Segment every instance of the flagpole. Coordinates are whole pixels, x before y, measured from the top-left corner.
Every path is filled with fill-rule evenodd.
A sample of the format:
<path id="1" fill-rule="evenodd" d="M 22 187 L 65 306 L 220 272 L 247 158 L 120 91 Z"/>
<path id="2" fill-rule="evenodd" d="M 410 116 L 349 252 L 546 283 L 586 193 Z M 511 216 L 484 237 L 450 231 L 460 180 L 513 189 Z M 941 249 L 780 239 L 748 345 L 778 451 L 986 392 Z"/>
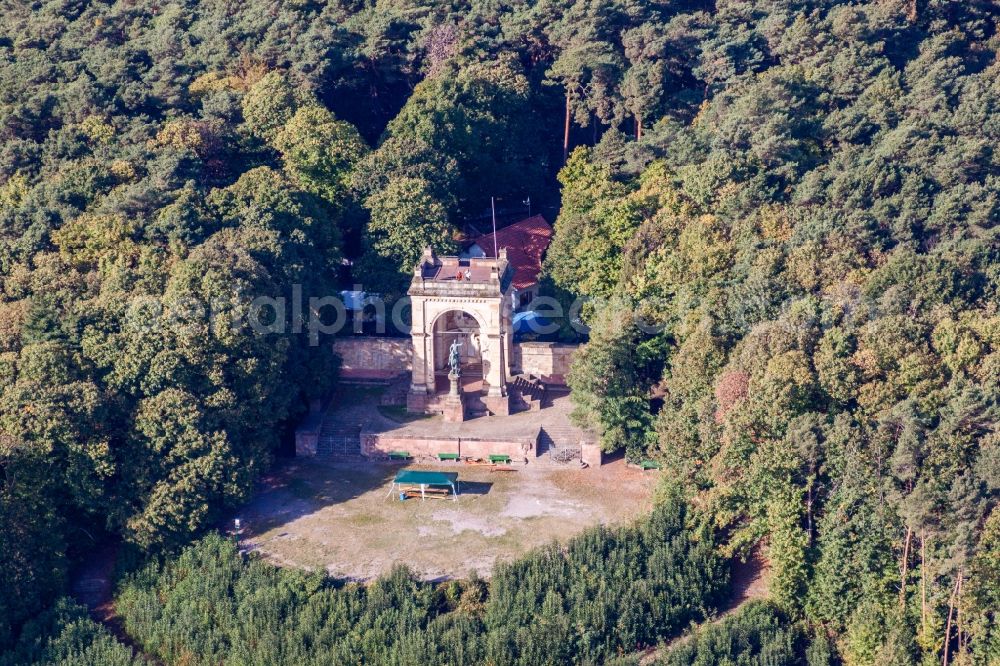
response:
<path id="1" fill-rule="evenodd" d="M 506 342 L 504 328 L 504 318 L 503 314 L 507 306 L 501 298 L 500 316 L 498 324 L 501 380 L 501 384 L 500 389 L 501 395 L 506 395 L 506 382 L 508 375 L 508 370 L 505 357 L 506 347 Z M 495 197 L 491 196 L 491 207 L 493 227 L 494 245 L 494 253 L 499 277 L 502 281 L 502 274 L 499 274 L 499 259 L 495 209 Z"/>
<path id="2" fill-rule="evenodd" d="M 497 235 L 495 209 L 495 198 L 491 195 L 491 200 L 492 222 L 493 226 L 494 246 L 495 253 L 494 254 L 494 258 L 499 258 L 498 251 Z"/>

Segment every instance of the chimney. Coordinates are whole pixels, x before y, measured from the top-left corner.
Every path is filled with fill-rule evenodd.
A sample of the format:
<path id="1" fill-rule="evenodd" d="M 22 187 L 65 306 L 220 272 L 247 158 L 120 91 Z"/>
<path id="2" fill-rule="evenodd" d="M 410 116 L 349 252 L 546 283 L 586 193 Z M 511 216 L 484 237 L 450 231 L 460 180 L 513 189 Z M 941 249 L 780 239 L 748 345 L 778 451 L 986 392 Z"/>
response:
<path id="1" fill-rule="evenodd" d="M 414 275 L 417 277 L 422 277 L 424 267 L 432 267 L 438 264 L 436 255 L 432 247 L 428 245 L 424 250 L 421 258 L 416 265 L 414 269 Z"/>

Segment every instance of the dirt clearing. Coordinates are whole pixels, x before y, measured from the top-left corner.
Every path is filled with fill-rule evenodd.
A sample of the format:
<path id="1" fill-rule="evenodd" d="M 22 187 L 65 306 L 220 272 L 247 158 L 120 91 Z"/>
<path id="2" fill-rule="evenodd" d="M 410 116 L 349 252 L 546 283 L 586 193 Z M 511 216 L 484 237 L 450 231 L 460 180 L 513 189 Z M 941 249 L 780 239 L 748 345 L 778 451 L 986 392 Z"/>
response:
<path id="1" fill-rule="evenodd" d="M 388 495 L 392 480 L 401 465 L 369 462 L 329 462 L 310 460 L 279 464 L 265 480 L 256 498 L 238 514 L 249 532 L 248 542 L 276 564 L 326 570 L 333 576 L 357 580 L 369 580 L 389 570 L 396 563 L 405 563 L 424 578 L 434 580 L 466 576 L 473 570 L 488 577 L 496 559 L 510 560 L 532 547 L 554 540 L 563 541 L 592 525 L 625 523 L 648 513 L 658 473 L 626 468 L 621 459 L 596 469 L 574 469 L 528 464 L 514 472 L 496 473 L 487 468 L 455 464 L 413 464 L 406 468 L 458 471 L 462 494 L 457 501 L 410 499 L 402 502 Z"/>

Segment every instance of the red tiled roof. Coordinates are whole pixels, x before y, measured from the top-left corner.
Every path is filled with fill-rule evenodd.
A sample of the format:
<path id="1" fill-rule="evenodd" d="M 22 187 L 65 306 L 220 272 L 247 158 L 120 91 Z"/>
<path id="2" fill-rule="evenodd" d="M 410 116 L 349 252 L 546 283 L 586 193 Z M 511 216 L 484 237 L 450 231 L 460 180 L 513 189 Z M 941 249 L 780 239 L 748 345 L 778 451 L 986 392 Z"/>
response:
<path id="1" fill-rule="evenodd" d="M 507 248 L 508 260 L 514 271 L 512 283 L 516 289 L 524 289 L 537 283 L 542 266 L 542 258 L 552 240 L 553 230 L 542 215 L 535 215 L 496 231 L 496 248 Z M 494 248 L 494 234 L 490 233 L 475 239 L 475 243 L 483 250 L 487 257 L 495 257 Z"/>

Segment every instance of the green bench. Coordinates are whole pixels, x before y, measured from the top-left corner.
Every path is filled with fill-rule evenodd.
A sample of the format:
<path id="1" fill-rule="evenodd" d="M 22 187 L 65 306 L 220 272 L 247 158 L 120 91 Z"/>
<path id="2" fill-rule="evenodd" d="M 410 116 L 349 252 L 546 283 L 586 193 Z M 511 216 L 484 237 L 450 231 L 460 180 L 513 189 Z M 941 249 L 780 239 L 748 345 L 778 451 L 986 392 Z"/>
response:
<path id="1" fill-rule="evenodd" d="M 408 451 L 390 451 L 388 455 L 390 460 L 408 460 L 412 457 Z"/>
<path id="2" fill-rule="evenodd" d="M 512 461 L 509 455 L 501 454 L 490 454 L 489 457 L 490 462 L 494 464 L 502 463 L 504 464 L 508 464 Z"/>
<path id="3" fill-rule="evenodd" d="M 645 471 L 650 469 L 659 470 L 661 467 L 659 463 L 651 460 L 644 460 L 639 463 L 640 468 Z"/>
<path id="4" fill-rule="evenodd" d="M 438 453 L 437 456 L 440 461 L 457 461 L 460 459 L 460 455 L 457 453 Z"/>

